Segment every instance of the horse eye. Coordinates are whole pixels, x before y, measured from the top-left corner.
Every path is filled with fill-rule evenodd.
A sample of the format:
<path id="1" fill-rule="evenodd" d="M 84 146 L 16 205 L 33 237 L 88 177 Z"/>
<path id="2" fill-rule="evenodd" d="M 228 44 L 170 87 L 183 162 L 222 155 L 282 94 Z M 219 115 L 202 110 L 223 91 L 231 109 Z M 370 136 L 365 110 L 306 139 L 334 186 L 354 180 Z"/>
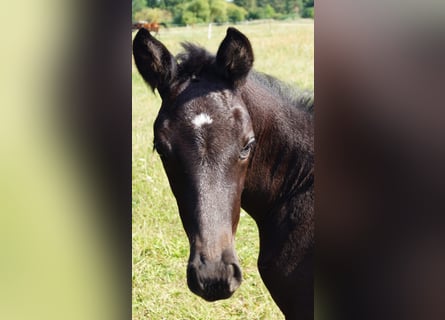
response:
<path id="1" fill-rule="evenodd" d="M 255 139 L 253 138 L 252 137 L 249 141 L 243 148 L 240 152 L 239 158 L 243 160 L 248 158 L 250 154 L 251 149 L 255 142 Z"/>
<path id="2" fill-rule="evenodd" d="M 199 77 L 194 74 L 192 74 L 191 79 L 192 82 L 199 82 L 200 81 Z"/>

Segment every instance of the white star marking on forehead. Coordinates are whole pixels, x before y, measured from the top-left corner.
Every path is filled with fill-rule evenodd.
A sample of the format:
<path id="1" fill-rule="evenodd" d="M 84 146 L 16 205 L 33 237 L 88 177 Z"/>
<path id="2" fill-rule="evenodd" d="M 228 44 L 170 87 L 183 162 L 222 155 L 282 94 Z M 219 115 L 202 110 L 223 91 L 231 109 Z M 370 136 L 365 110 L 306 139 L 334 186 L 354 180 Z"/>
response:
<path id="1" fill-rule="evenodd" d="M 199 128 L 206 124 L 210 124 L 214 121 L 213 120 L 208 114 L 204 113 L 199 113 L 201 114 L 196 115 L 192 121 L 192 123 L 195 127 Z"/>

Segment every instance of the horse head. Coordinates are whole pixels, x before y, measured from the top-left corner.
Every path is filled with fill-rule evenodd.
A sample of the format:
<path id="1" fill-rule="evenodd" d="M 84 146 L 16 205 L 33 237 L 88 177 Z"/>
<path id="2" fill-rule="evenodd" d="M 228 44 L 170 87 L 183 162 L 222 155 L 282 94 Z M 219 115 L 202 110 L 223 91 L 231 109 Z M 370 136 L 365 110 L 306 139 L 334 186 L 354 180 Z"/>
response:
<path id="1" fill-rule="evenodd" d="M 236 231 L 240 214 L 241 195 L 255 140 L 251 119 L 240 93 L 240 89 L 244 84 L 253 64 L 253 52 L 248 39 L 236 29 L 230 27 L 215 56 L 211 55 L 204 50 L 189 44 L 184 45 L 185 53 L 175 58 L 163 44 L 150 35 L 147 30 L 141 29 L 136 36 L 133 43 L 133 51 L 136 65 L 141 75 L 153 90 L 157 89 L 162 99 L 162 104 L 154 126 L 154 147 L 160 156 L 172 190 L 176 199 L 181 219 L 190 244 L 190 253 L 187 271 L 187 282 L 191 291 L 208 301 L 229 298 L 242 282 L 242 275 L 234 245 Z"/>

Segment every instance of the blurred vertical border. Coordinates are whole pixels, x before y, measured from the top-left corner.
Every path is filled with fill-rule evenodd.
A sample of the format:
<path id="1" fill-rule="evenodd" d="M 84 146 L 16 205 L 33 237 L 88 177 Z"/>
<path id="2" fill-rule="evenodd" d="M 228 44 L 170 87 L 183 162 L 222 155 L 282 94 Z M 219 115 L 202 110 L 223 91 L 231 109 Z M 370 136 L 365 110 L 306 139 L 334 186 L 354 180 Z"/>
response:
<path id="1" fill-rule="evenodd" d="M 44 0 L 37 2 L 2 2 L 0 6 L 1 51 L 0 56 L 0 319 L 131 319 L 131 6 L 128 2 Z"/>
<path id="2" fill-rule="evenodd" d="M 317 262 L 316 285 L 316 319 L 444 319 L 445 265 L 445 102 L 445 3 L 441 1 L 333 1 L 317 0 L 315 6 L 315 46 L 316 192 L 316 252 Z"/>

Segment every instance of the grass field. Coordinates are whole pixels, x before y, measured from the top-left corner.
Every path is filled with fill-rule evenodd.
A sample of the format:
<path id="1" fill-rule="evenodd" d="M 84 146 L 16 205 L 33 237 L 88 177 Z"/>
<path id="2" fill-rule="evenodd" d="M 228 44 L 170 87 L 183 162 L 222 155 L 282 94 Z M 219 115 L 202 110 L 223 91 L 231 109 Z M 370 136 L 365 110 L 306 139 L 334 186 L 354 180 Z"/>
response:
<path id="1" fill-rule="evenodd" d="M 258 252 L 258 236 L 255 223 L 248 215 L 242 212 L 236 239 L 236 247 L 243 273 L 243 283 L 230 299 L 209 303 L 189 291 L 186 282 L 186 267 L 188 256 L 188 242 L 178 214 L 175 200 L 171 192 L 159 158 L 152 150 L 152 125 L 161 104 L 158 94 L 154 95 L 138 74 L 133 63 L 132 72 L 132 106 L 133 110 L 132 121 L 133 128 L 132 141 L 133 216 L 132 220 L 133 258 L 133 319 L 209 319 L 213 320 L 242 319 L 283 319 L 282 314 L 273 302 L 258 273 L 256 263 Z M 259 24 L 246 24 L 235 26 L 242 32 L 247 35 L 251 42 L 255 53 L 255 69 L 275 76 L 280 79 L 305 89 L 313 89 L 314 67 L 314 24 L 310 19 L 290 22 L 274 22 Z M 207 38 L 207 27 L 161 29 L 160 39 L 174 55 L 180 51 L 180 42 L 187 41 L 200 44 L 215 53 L 219 44 L 224 37 L 227 26 L 213 26 L 211 39 Z"/>

